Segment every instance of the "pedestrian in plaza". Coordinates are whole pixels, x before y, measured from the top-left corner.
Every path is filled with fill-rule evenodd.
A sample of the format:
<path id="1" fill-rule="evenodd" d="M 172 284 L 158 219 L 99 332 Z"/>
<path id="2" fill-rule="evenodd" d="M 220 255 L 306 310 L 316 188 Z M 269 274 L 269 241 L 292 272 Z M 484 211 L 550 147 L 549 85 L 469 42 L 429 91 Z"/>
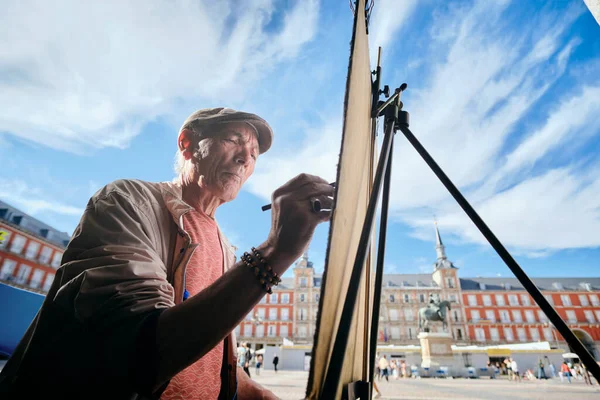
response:
<path id="1" fill-rule="evenodd" d="M 398 368 L 396 360 L 392 360 L 390 363 L 390 367 L 392 372 L 392 378 L 397 381 L 399 373 L 398 372 Z"/>
<path id="2" fill-rule="evenodd" d="M 276 353 L 273 360 L 274 370 L 276 374 L 278 370 L 278 368 L 279 358 Z"/>
<path id="3" fill-rule="evenodd" d="M 544 362 L 542 358 L 540 358 L 539 361 L 538 366 L 538 370 L 537 379 L 547 379 L 544 368 Z"/>
<path id="4" fill-rule="evenodd" d="M 256 359 L 256 367 L 255 369 L 256 375 L 260 375 L 260 369 L 262 365 L 263 357 L 263 355 L 261 354 L 259 354 Z"/>
<path id="5" fill-rule="evenodd" d="M 511 368 L 511 360 L 510 358 L 506 358 L 504 361 L 505 366 L 507 375 L 508 375 L 509 380 L 514 380 L 513 376 L 513 372 Z"/>
<path id="6" fill-rule="evenodd" d="M 62 257 L 62 263 L 40 310 L 0 375 L 0 396 L 3 400 L 33 398 L 82 399 L 115 399 L 134 398 L 173 399 L 187 392 L 186 399 L 230 398 L 276 398 L 273 394 L 250 379 L 236 367 L 235 328 L 307 248 L 317 225 L 330 219 L 334 190 L 327 180 L 305 174 L 297 176 L 273 192 L 270 230 L 264 241 L 251 248 L 236 262 L 234 249 L 225 238 L 214 217 L 218 207 L 235 199 L 245 182 L 253 174 L 256 162 L 272 145 L 273 131 L 267 122 L 257 115 L 221 107 L 196 111 L 187 118 L 177 134 L 176 177 L 172 182 L 152 182 L 130 179 L 117 180 L 103 187 L 91 197 Z M 246 218 L 238 218 L 241 231 L 262 231 Z M 311 207 L 317 200 L 322 204 L 322 212 Z M 143 156 L 143 149 L 137 147 L 138 155 Z"/>
<path id="7" fill-rule="evenodd" d="M 561 381 L 563 381 L 563 376 L 567 378 L 569 383 L 571 383 L 571 371 L 568 365 L 564 360 L 563 363 L 561 366 Z"/>
<path id="8" fill-rule="evenodd" d="M 550 372 L 552 376 L 552 378 L 555 378 L 556 376 L 556 369 L 553 363 L 549 360 L 548 356 L 545 356 L 545 361 L 548 366 L 550 370 Z"/>
<path id="9" fill-rule="evenodd" d="M 583 378 L 586 384 L 593 385 L 591 379 L 589 372 L 585 365 L 582 362 L 581 367 Z"/>
<path id="10" fill-rule="evenodd" d="M 401 362 L 401 374 L 402 378 L 407 378 L 407 368 L 406 363 L 403 359 Z"/>
<path id="11" fill-rule="evenodd" d="M 517 382 L 519 382 L 521 381 L 521 377 L 519 373 L 518 365 L 516 361 L 517 360 L 515 360 L 511 358 L 510 361 L 511 370 L 513 375 L 513 380 Z"/>
<path id="12" fill-rule="evenodd" d="M 386 381 L 390 382 L 389 381 L 389 374 L 388 370 L 389 364 L 387 360 L 386 355 L 384 355 L 380 358 L 379 363 L 379 367 L 381 374 L 381 378 L 385 377 Z"/>
<path id="13" fill-rule="evenodd" d="M 376 355 L 375 366 L 375 373 L 378 381 L 379 380 L 381 379 L 381 371 L 379 367 L 379 362 L 381 358 L 381 357 L 377 351 Z"/>

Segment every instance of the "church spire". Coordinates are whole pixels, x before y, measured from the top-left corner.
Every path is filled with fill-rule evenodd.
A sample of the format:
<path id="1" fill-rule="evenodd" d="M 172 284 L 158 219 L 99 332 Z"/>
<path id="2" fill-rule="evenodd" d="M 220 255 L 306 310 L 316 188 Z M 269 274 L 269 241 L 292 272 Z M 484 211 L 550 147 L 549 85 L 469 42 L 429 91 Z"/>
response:
<path id="1" fill-rule="evenodd" d="M 445 252 L 445 247 L 442 242 L 437 223 L 435 220 L 434 225 L 435 223 L 436 239 L 436 251 L 438 260 L 444 260 L 447 258 Z"/>

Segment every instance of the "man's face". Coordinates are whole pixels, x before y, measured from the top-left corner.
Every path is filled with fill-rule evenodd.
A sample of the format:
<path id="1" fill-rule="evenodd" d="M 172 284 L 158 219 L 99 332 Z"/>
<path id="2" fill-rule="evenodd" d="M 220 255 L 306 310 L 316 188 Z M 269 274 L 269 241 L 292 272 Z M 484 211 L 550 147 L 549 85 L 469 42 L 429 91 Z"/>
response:
<path id="1" fill-rule="evenodd" d="M 253 172 L 259 152 L 259 145 L 254 129 L 245 123 L 231 123 L 214 126 L 215 131 L 211 132 L 211 138 L 200 142 L 198 156 L 195 161 L 199 187 L 203 189 L 209 191 L 216 197 L 225 202 L 233 200 L 237 195 L 242 186 Z"/>

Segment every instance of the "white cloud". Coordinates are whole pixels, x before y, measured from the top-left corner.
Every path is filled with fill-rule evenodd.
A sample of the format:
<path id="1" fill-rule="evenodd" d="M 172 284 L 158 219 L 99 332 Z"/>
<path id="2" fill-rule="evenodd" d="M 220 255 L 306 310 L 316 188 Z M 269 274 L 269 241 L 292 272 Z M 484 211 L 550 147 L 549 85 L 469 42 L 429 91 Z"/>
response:
<path id="1" fill-rule="evenodd" d="M 431 73 L 416 89 L 410 88 L 404 98 L 405 108 L 411 113 L 411 129 L 490 226 L 511 250 L 530 257 L 544 257 L 558 249 L 600 246 L 600 238 L 594 234 L 600 227 L 594 199 L 600 196 L 599 181 L 595 178 L 598 168 L 586 166 L 577 159 L 553 166 L 552 154 L 562 147 L 579 148 L 600 129 L 600 94 L 598 87 L 585 83 L 585 77 L 594 74 L 581 74 L 577 88 L 566 93 L 554 91 L 554 86 L 568 69 L 571 53 L 583 42 L 577 37 L 563 38 L 582 10 L 576 6 L 562 14 L 540 13 L 537 17 L 542 25 L 552 29 L 541 31 L 529 25 L 514 26 L 503 14 L 510 3 L 478 1 L 471 7 L 462 6 L 436 11 L 435 27 L 430 33 L 429 48 L 423 49 L 422 59 L 410 59 L 414 66 L 429 64 Z M 422 160 L 398 132 L 395 151 L 391 205 L 392 217 L 413 227 L 415 236 L 430 239 L 432 215 L 437 214 L 441 230 L 459 241 L 482 244 L 486 242 Z M 331 121 L 297 148 L 271 157 L 257 172 L 250 183 L 252 193 L 266 197 L 285 179 L 305 171 L 331 178 L 335 173 L 335 162 L 338 158 L 341 122 Z M 376 3 L 371 32 L 371 53 L 375 43 L 392 47 L 404 20 L 396 18 L 400 9 Z M 533 113 L 546 118 L 534 124 L 523 122 Z M 406 1 L 402 14 L 408 17 L 416 5 Z M 430 265 L 421 264 L 417 268 L 429 271 Z M 543 97 L 555 99 L 549 102 L 539 102 Z M 539 104 L 550 104 L 545 110 Z"/>
<path id="2" fill-rule="evenodd" d="M 390 0 L 379 0 L 374 2 L 374 7 L 371 15 L 369 33 L 370 55 L 371 64 L 374 68 L 377 64 L 377 59 L 378 47 L 380 46 L 385 50 L 390 46 L 390 42 L 395 38 L 395 34 L 399 31 L 404 23 L 410 18 L 418 3 L 416 0 L 406 0 L 402 1 Z"/>
<path id="3" fill-rule="evenodd" d="M 83 213 L 83 209 L 66 204 L 49 198 L 46 193 L 42 192 L 39 188 L 31 187 L 25 181 L 5 179 L 0 182 L 0 196 L 4 201 L 28 214 L 35 216 L 41 212 L 49 212 L 62 215 L 79 217 Z"/>
<path id="4" fill-rule="evenodd" d="M 285 13 L 282 25 L 274 30 L 268 27 L 274 12 L 273 1 L 248 2 L 241 5 L 237 2 L 149 1 L 142 2 L 89 2 L 69 1 L 57 3 L 33 1 L 8 1 L 0 15 L 0 97 L 0 130 L 59 149 L 79 152 L 89 147 L 111 147 L 124 148 L 145 124 L 157 117 L 172 112 L 175 105 L 194 99 L 196 104 L 213 102 L 218 99 L 241 100 L 243 93 L 256 80 L 276 67 L 277 63 L 295 56 L 302 46 L 313 38 L 316 32 L 319 7 L 316 0 L 299 1 Z"/>

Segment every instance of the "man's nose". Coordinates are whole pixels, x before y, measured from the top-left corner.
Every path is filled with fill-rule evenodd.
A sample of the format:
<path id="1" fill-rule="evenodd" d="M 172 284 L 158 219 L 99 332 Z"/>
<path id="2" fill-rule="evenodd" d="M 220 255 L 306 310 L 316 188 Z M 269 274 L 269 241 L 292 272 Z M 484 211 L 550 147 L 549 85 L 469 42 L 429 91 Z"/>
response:
<path id="1" fill-rule="evenodd" d="M 251 153 L 250 149 L 242 148 L 236 155 L 235 159 L 236 163 L 244 165 L 248 164 L 251 158 Z"/>

